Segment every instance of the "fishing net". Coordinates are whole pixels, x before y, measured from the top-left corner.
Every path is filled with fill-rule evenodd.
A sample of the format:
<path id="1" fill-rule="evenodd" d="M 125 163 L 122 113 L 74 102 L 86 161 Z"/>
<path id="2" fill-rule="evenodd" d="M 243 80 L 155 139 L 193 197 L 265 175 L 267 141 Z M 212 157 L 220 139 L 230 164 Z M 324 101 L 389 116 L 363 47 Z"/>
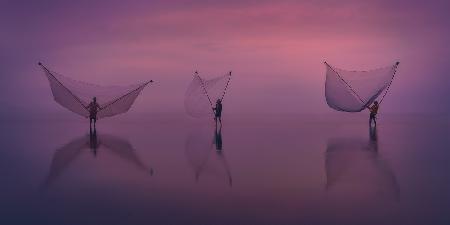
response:
<path id="1" fill-rule="evenodd" d="M 384 93 L 378 103 L 382 102 L 388 91 L 394 77 L 398 64 L 398 63 L 392 66 L 366 71 L 349 71 L 336 68 L 325 63 L 327 68 L 326 74 L 325 93 L 327 104 L 332 108 L 339 111 L 352 112 L 359 112 L 371 105 L 384 91 Z"/>
<path id="2" fill-rule="evenodd" d="M 194 77 L 187 90 L 185 95 L 185 99 L 184 103 L 186 111 L 190 116 L 198 118 L 205 117 L 213 115 L 213 111 L 212 109 L 218 99 L 223 100 L 225 94 L 231 77 L 231 72 L 227 74 L 212 79 L 206 80 L 200 77 L 198 73 L 195 73 Z"/>
<path id="3" fill-rule="evenodd" d="M 149 82 L 148 82 L 126 86 L 101 86 L 74 80 L 57 73 L 49 70 L 40 63 L 49 81 L 50 85 L 55 101 L 72 112 L 87 118 L 89 117 L 89 111 L 87 108 L 94 96 L 101 109 L 97 113 L 97 119 L 108 117 L 127 112 L 130 108 L 140 93 Z"/>

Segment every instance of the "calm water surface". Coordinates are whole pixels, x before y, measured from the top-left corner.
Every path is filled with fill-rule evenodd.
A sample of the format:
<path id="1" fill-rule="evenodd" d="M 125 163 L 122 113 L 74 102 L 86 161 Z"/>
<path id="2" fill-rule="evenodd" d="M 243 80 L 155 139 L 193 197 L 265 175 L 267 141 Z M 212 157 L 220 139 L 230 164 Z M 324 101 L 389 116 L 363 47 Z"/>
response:
<path id="1" fill-rule="evenodd" d="M 448 117 L 402 116 L 387 116 L 380 118 L 378 129 L 369 130 L 365 115 L 351 118 L 308 116 L 227 117 L 220 132 L 211 123 L 189 119 L 181 115 L 165 115 L 146 118 L 125 116 L 100 121 L 95 136 L 90 136 L 87 122 L 71 117 L 67 119 L 42 118 L 2 121 L 0 161 L 0 224 L 450 224 L 450 125 Z"/>

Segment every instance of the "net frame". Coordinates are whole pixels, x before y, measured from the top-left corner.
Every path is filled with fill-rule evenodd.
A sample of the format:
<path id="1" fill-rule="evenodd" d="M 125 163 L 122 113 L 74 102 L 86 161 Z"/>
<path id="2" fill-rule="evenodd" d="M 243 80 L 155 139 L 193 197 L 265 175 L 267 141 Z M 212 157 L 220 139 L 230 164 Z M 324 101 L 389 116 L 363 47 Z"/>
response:
<path id="1" fill-rule="evenodd" d="M 185 101 L 184 101 L 186 112 L 190 115 L 194 117 L 201 117 L 205 116 L 205 113 L 199 113 L 196 116 L 195 114 L 189 105 L 193 103 L 187 100 L 190 99 L 192 94 L 196 91 L 197 88 L 201 88 L 202 93 L 206 97 L 210 107 L 212 115 L 214 116 L 214 104 L 211 99 L 211 95 L 209 91 L 208 92 L 208 87 L 214 87 L 215 83 L 223 79 L 223 78 L 227 79 L 225 85 L 223 89 L 219 94 L 217 99 L 223 102 L 224 97 L 228 89 L 232 75 L 232 71 L 226 74 L 216 77 L 209 79 L 203 79 L 200 75 L 198 71 L 195 71 L 191 83 L 186 91 L 185 97 Z M 197 81 L 200 87 L 196 87 L 194 86 Z M 201 99 L 194 99 L 197 101 L 201 101 Z M 197 106 L 202 104 L 197 102 Z"/>
<path id="2" fill-rule="evenodd" d="M 91 100 L 83 99 L 67 86 L 69 81 L 74 85 L 84 86 L 86 88 L 101 90 L 97 94 L 102 93 L 100 92 L 115 89 L 120 89 L 122 93 L 101 102 L 98 101 L 100 108 L 97 112 L 97 119 L 113 116 L 127 112 L 129 110 L 140 93 L 148 84 L 153 82 L 153 80 L 148 81 L 143 83 L 126 86 L 103 86 L 85 82 L 72 79 L 63 75 L 50 70 L 41 63 L 37 63 L 43 70 L 50 84 L 53 96 L 55 101 L 65 108 L 83 117 L 88 118 L 90 115 L 88 107 Z M 74 101 L 78 103 L 77 105 L 70 105 L 64 102 L 62 95 L 70 96 Z M 112 106 L 118 106 L 118 102 L 123 102 L 129 100 L 119 108 L 115 108 Z M 94 93 L 91 97 L 97 97 Z M 66 83 L 60 81 L 65 79 Z M 65 92 L 58 92 L 58 90 L 62 90 Z"/>
<path id="3" fill-rule="evenodd" d="M 325 61 L 324 63 L 327 69 L 326 75 L 325 90 L 325 94 L 328 105 L 332 108 L 339 111 L 354 112 L 358 112 L 363 110 L 369 106 L 385 91 L 378 103 L 381 104 L 388 93 L 395 77 L 399 63 L 398 61 L 392 66 L 383 67 L 375 69 L 369 70 L 346 70 L 337 68 L 332 66 Z M 371 97 L 366 100 L 362 97 L 358 93 L 351 85 L 341 74 L 341 72 L 352 73 L 370 73 L 383 70 L 387 70 L 387 68 L 391 70 L 392 74 L 388 84 L 383 88 L 377 92 Z M 327 86 L 330 82 L 328 76 L 328 70 L 331 70 L 338 78 L 342 84 L 347 87 L 348 91 L 363 105 L 357 110 L 346 110 L 336 105 L 337 104 L 330 103 L 329 98 L 328 90 Z"/>

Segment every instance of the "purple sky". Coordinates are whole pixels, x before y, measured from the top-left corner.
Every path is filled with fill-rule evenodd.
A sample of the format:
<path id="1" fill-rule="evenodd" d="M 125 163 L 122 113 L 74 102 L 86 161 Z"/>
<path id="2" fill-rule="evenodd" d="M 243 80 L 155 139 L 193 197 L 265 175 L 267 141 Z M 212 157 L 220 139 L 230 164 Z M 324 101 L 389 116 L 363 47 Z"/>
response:
<path id="1" fill-rule="evenodd" d="M 397 77 L 382 107 L 382 112 L 397 113 L 441 113 L 450 111 L 450 85 L 449 70 L 450 48 L 448 42 L 450 38 L 450 3 L 446 1 L 359 1 L 241 1 L 135 1 L 128 3 L 121 1 L 8 1 L 0 2 L 0 88 L 2 111 L 65 112 L 52 99 L 48 82 L 36 62 L 41 61 L 52 69 L 73 78 L 100 84 L 129 84 L 144 80 L 153 79 L 157 83 L 145 89 L 133 108 L 133 112 L 183 112 L 183 99 L 193 71 L 197 69 L 206 77 L 223 74 L 230 70 L 234 71 L 232 83 L 225 102 L 225 111 L 235 113 L 252 113 L 257 111 L 271 113 L 332 113 L 324 101 L 325 60 L 335 66 L 345 69 L 368 69 L 390 65 L 397 60 L 401 62 Z"/>

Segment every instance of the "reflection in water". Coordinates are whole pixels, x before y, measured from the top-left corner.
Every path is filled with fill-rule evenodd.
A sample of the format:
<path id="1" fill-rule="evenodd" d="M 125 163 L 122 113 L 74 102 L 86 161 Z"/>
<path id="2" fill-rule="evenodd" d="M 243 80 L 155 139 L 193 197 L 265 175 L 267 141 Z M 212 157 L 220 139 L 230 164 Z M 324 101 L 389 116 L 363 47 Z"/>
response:
<path id="1" fill-rule="evenodd" d="M 232 186 L 232 178 L 230 170 L 223 151 L 222 139 L 221 126 L 215 128 L 213 137 L 209 127 L 205 127 L 199 128 L 190 133 L 187 139 L 185 146 L 185 150 L 187 158 L 193 169 L 195 173 L 195 178 L 197 182 L 202 174 L 211 174 L 217 177 L 225 177 L 229 185 Z M 211 153 L 213 148 L 213 144 L 216 150 L 215 154 Z"/>
<path id="2" fill-rule="evenodd" d="M 397 199 L 399 196 L 399 188 L 394 174 L 386 162 L 382 158 L 379 152 L 378 145 L 378 140 L 376 127 L 372 127 L 369 132 L 370 138 L 369 142 L 363 139 L 335 139 L 329 140 L 326 152 L 325 160 L 326 180 L 326 189 L 329 190 L 341 183 L 341 186 L 348 185 L 359 188 L 363 186 L 365 191 L 373 191 L 379 194 L 387 195 Z"/>
<path id="3" fill-rule="evenodd" d="M 222 136 L 221 131 L 222 127 L 221 124 L 219 128 L 218 129 L 216 125 L 214 140 L 214 141 L 216 148 L 217 151 L 222 151 Z"/>
<path id="4" fill-rule="evenodd" d="M 89 138 L 90 142 L 90 148 L 92 151 L 94 155 L 95 156 L 96 156 L 98 147 L 99 147 L 99 143 L 97 137 L 97 131 L 94 129 L 93 133 L 91 128 L 90 130 Z"/>
<path id="5" fill-rule="evenodd" d="M 107 149 L 121 159 L 135 165 L 137 169 L 148 172 L 153 176 L 153 169 L 145 166 L 139 158 L 132 146 L 128 141 L 121 138 L 106 134 L 98 135 L 97 134 L 96 130 L 90 132 L 90 134 L 75 139 L 55 151 L 52 160 L 49 173 L 44 183 L 44 187 L 51 185 L 77 157 L 83 150 L 90 149 L 94 156 L 97 156 L 99 147 L 105 147 L 102 149 Z"/>

